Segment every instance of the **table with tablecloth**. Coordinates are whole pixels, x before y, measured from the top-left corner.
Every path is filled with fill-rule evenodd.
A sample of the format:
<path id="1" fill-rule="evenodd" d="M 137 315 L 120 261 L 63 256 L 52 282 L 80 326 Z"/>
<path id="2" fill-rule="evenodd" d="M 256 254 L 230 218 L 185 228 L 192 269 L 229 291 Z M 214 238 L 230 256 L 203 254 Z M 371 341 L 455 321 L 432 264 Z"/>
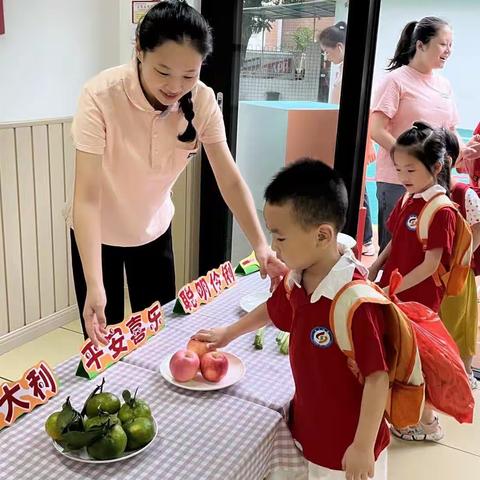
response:
<path id="1" fill-rule="evenodd" d="M 164 306 L 167 326 L 147 343 L 92 381 L 74 376 L 79 358 L 75 357 L 59 365 L 55 370 L 60 386 L 60 393 L 47 404 L 22 417 L 14 425 L 0 431 L 0 478 L 41 479 L 141 479 L 160 478 L 164 479 L 261 480 L 273 472 L 295 476 L 304 473 L 306 469 L 304 459 L 295 446 L 286 422 L 289 404 L 293 394 L 293 384 L 288 357 L 279 353 L 275 340 L 276 332 L 272 326 L 267 329 L 264 350 L 255 350 L 252 345 L 254 335 L 247 335 L 231 343 L 226 350 L 239 356 L 246 365 L 246 375 L 240 382 L 226 389 L 210 392 L 196 392 L 176 387 L 165 381 L 159 372 L 160 361 L 167 355 L 185 346 L 191 334 L 200 328 L 230 323 L 240 317 L 239 301 L 244 295 L 261 290 L 268 290 L 268 281 L 261 280 L 258 274 L 239 279 L 237 285 L 223 293 L 209 305 L 205 305 L 195 314 L 184 316 L 173 314 L 173 302 Z M 73 405 L 79 409 L 90 392 L 103 377 L 106 381 L 105 390 L 120 394 L 125 389 L 135 390 L 139 386 L 139 396 L 149 403 L 158 425 L 158 437 L 145 452 L 128 460 L 104 465 L 83 464 L 66 458 L 56 451 L 44 430 L 44 423 L 49 414 L 59 409 L 67 396 L 71 397 Z"/>
<path id="2" fill-rule="evenodd" d="M 240 299 L 246 295 L 269 290 L 270 280 L 262 280 L 259 273 L 244 277 L 239 277 L 235 286 L 225 291 L 211 303 L 203 306 L 192 315 L 178 315 L 173 313 L 173 302 L 164 307 L 166 317 L 167 327 L 144 346 L 126 357 L 125 362 L 158 372 L 161 361 L 165 356 L 185 347 L 190 337 L 200 329 L 233 323 L 246 313 L 239 308 Z M 222 393 L 252 402 L 279 411 L 286 419 L 290 402 L 294 392 L 294 386 L 288 356 L 280 353 L 275 338 L 278 332 L 273 326 L 268 326 L 266 330 L 263 350 L 258 350 L 253 347 L 254 332 L 240 337 L 228 345 L 225 349 L 241 358 L 246 367 L 246 376 L 242 381 L 222 391 Z"/>
<path id="3" fill-rule="evenodd" d="M 22 417 L 12 426 L 0 432 L 0 479 L 69 479 L 122 480 L 135 478 L 137 480 L 159 478 L 163 480 L 196 479 L 222 480 L 263 479 L 278 461 L 274 453 L 279 450 L 278 444 L 288 438 L 289 434 L 281 415 L 273 410 L 226 395 L 216 393 L 188 392 L 168 384 L 155 372 L 121 362 L 111 368 L 92 382 L 79 378 L 67 382 L 61 379 L 70 378 L 76 367 L 76 360 L 72 359 L 58 367 L 58 375 L 62 385 L 60 394 L 47 404 Z M 96 383 L 104 377 L 106 381 L 104 389 L 120 395 L 125 387 L 133 390 L 139 386 L 138 395 L 148 401 L 158 425 L 158 436 L 148 449 L 140 455 L 127 460 L 110 464 L 84 464 L 64 457 L 56 451 L 44 430 L 44 423 L 49 414 L 60 409 L 66 397 L 70 396 L 73 406 L 80 410 L 84 401 Z"/>

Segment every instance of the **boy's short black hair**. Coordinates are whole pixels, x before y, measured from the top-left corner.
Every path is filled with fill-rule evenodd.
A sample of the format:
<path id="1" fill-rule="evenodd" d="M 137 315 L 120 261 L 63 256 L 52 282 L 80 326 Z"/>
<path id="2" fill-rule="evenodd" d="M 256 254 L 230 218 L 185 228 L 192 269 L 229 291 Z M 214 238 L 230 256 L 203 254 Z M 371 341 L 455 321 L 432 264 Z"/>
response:
<path id="1" fill-rule="evenodd" d="M 344 182 L 336 172 L 330 167 L 318 160 L 305 157 L 282 169 L 273 179 L 266 189 L 264 197 L 269 204 L 276 205 L 282 205 L 291 200 L 298 222 L 302 227 L 307 228 L 326 223 L 332 224 L 340 232 L 345 225 L 348 206 L 348 196 Z"/>

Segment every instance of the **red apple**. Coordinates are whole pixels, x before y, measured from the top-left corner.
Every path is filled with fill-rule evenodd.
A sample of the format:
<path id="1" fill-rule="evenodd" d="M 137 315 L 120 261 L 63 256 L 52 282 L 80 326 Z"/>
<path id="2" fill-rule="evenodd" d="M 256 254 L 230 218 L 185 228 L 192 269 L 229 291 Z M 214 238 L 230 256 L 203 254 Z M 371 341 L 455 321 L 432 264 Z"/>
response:
<path id="1" fill-rule="evenodd" d="M 171 357 L 169 365 L 170 366 L 170 370 L 174 379 L 180 382 L 186 382 L 194 378 L 199 368 L 200 362 L 198 355 L 194 352 L 187 350 L 179 350 Z"/>
<path id="2" fill-rule="evenodd" d="M 188 343 L 186 348 L 188 350 L 196 353 L 200 359 L 207 353 L 210 351 L 207 346 L 207 343 L 199 340 L 191 339 Z"/>
<path id="3" fill-rule="evenodd" d="M 204 378 L 209 381 L 216 383 L 220 381 L 226 374 L 228 370 L 228 360 L 226 356 L 221 352 L 213 351 L 214 352 L 209 352 L 202 356 L 200 363 L 201 372 Z"/>

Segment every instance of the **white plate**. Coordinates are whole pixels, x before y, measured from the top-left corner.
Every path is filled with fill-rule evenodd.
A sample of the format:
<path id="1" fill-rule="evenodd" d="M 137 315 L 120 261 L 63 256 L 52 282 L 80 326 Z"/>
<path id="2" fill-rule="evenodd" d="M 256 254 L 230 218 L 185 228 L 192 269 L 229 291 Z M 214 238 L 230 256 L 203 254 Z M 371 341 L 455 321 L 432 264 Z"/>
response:
<path id="1" fill-rule="evenodd" d="M 261 292 L 258 292 L 247 295 L 241 298 L 239 304 L 242 309 L 247 313 L 252 311 L 260 305 L 266 302 L 271 295 L 270 291 L 265 291 Z"/>
<path id="2" fill-rule="evenodd" d="M 210 391 L 222 389 L 230 386 L 241 380 L 245 374 L 245 367 L 241 359 L 235 355 L 228 352 L 221 351 L 227 357 L 229 365 L 228 371 L 223 379 L 216 383 L 210 382 L 204 379 L 200 372 L 198 372 L 195 378 L 187 382 L 179 382 L 174 379 L 169 366 L 170 360 L 173 355 L 173 353 L 163 359 L 160 366 L 160 372 L 164 379 L 174 385 L 188 390 L 201 391 Z"/>
<path id="3" fill-rule="evenodd" d="M 155 429 L 155 434 L 152 440 L 148 444 L 141 448 L 136 450 L 124 452 L 120 457 L 112 459 L 106 460 L 99 460 L 93 459 L 88 455 L 86 447 L 78 450 L 64 451 L 63 447 L 53 440 L 52 441 L 55 448 L 60 454 L 72 460 L 84 463 L 97 464 L 104 464 L 117 462 L 125 460 L 135 456 L 141 453 L 150 447 L 155 440 L 157 436 L 158 432 L 158 426 L 155 418 L 153 418 Z"/>
<path id="4" fill-rule="evenodd" d="M 343 233 L 338 233 L 337 236 L 337 242 L 343 245 L 347 248 L 349 249 L 353 249 L 356 245 L 356 240 L 352 237 Z"/>

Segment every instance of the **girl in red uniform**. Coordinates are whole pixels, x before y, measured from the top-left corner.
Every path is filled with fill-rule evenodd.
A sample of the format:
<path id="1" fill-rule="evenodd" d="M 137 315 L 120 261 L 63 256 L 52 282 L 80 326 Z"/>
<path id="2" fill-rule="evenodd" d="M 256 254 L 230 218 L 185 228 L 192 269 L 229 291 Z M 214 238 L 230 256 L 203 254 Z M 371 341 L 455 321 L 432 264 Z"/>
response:
<path id="1" fill-rule="evenodd" d="M 371 267 L 369 277 L 373 281 L 380 270 L 384 270 L 379 284 L 387 289 L 391 273 L 397 268 L 404 278 L 401 286 L 397 291 L 400 301 L 415 301 L 421 303 L 438 313 L 444 294 L 444 287 L 435 283 L 433 276 L 441 264 L 448 265 L 452 251 L 455 231 L 456 215 L 453 208 L 445 207 L 438 211 L 432 219 L 429 230 L 427 243 L 424 248 L 418 239 L 416 230 L 418 217 L 425 204 L 439 193 L 447 193 L 450 185 L 450 159 L 446 146 L 452 133 L 444 129 L 434 129 L 425 123 L 417 122 L 398 138 L 391 152 L 391 156 L 399 177 L 407 192 L 406 196 L 398 201 L 387 222 L 392 239 Z M 426 406 L 420 424 L 408 429 L 400 430 L 392 429 L 393 434 L 405 440 L 422 440 L 439 441 L 443 436 L 443 431 L 433 410 Z"/>

